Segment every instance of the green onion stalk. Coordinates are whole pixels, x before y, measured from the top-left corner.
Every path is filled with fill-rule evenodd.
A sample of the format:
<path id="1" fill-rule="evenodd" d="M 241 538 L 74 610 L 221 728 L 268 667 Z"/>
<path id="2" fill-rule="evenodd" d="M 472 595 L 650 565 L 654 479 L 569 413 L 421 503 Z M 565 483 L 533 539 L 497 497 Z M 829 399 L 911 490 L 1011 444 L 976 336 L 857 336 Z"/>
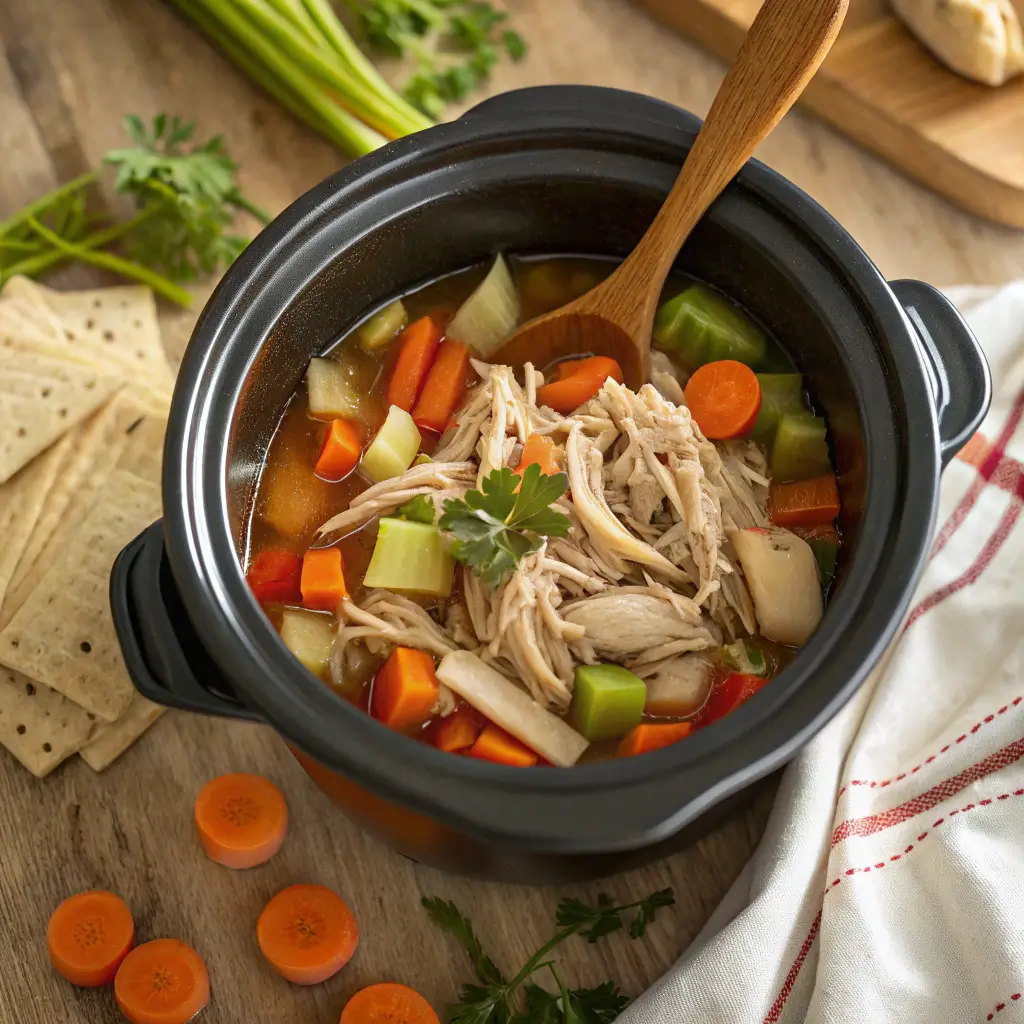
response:
<path id="1" fill-rule="evenodd" d="M 362 53 L 335 14 L 329 0 L 170 0 L 174 7 L 197 26 L 238 67 L 292 113 L 353 157 L 369 153 L 389 140 L 416 132 L 435 123 L 399 95 Z"/>

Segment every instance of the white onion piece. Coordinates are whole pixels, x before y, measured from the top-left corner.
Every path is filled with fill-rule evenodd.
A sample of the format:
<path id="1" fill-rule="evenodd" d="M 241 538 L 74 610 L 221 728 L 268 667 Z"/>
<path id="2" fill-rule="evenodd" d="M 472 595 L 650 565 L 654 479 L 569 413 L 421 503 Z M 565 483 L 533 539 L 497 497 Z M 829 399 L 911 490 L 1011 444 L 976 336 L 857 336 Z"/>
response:
<path id="1" fill-rule="evenodd" d="M 486 277 L 460 307 L 446 329 L 447 336 L 469 347 L 480 358 L 487 359 L 515 329 L 519 315 L 519 298 L 506 262 L 500 253 Z"/>

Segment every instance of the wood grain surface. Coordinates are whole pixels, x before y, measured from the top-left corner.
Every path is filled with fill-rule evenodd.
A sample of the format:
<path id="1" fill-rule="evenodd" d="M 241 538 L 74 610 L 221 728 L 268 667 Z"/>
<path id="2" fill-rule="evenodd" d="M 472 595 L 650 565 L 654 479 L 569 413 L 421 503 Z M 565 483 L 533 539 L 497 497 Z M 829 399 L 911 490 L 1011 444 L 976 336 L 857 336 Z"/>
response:
<path id="1" fill-rule="evenodd" d="M 466 882 L 409 864 L 357 831 L 315 790 L 268 729 L 172 713 L 101 777 L 76 759 L 44 781 L 36 781 L 0 750 L 0 1020 L 6 1024 L 114 1024 L 121 1019 L 108 991 L 75 991 L 55 977 L 46 960 L 43 940 L 47 915 L 63 896 L 88 887 L 113 887 L 130 902 L 141 937 L 177 936 L 197 946 L 209 963 L 214 1001 L 201 1019 L 211 1024 L 263 1021 L 285 1024 L 334 1024 L 347 996 L 363 984 L 390 978 L 417 986 L 440 1007 L 468 975 L 464 959 L 426 921 L 417 903 L 423 892 L 451 897 L 472 914 L 501 967 L 514 970 L 548 933 L 559 892 Z M 120 142 L 119 116 L 130 110 L 148 116 L 164 110 L 200 120 L 202 135 L 222 132 L 241 167 L 243 186 L 253 199 L 275 212 L 341 164 L 341 157 L 255 91 L 157 0 L 0 0 L 0 217 L 49 186 L 93 167 L 103 151 Z M 791 113 L 757 154 L 809 191 L 846 225 L 890 277 L 917 276 L 938 284 L 999 282 L 1024 273 L 1022 236 L 973 220 L 901 177 L 818 123 Z M 494 90 L 550 82 L 588 82 L 651 93 L 704 113 L 723 68 L 622 0 L 512 0 L 510 7 L 533 48 L 528 62 L 497 74 Z M 626 898 L 672 884 L 679 902 L 640 945 L 615 936 L 595 948 L 570 942 L 561 957 L 574 984 L 614 978 L 632 995 L 656 978 L 684 949 L 747 859 L 763 828 L 768 803 L 764 800 L 696 847 L 658 865 L 611 880 L 603 887 Z M 253 932 L 258 911 L 278 887 L 303 880 L 334 886 L 355 909 L 362 931 L 361 946 L 351 966 L 324 986 L 301 990 L 280 980 L 260 961 Z M 292 831 L 281 854 L 265 867 L 235 874 L 204 860 L 193 834 L 190 805 L 207 778 L 226 771 L 262 771 L 281 786 L 291 806 Z M 165 310 L 164 323 L 171 357 L 180 356 L 195 314 Z M 68 271 L 65 281 L 95 283 L 95 277 Z"/>

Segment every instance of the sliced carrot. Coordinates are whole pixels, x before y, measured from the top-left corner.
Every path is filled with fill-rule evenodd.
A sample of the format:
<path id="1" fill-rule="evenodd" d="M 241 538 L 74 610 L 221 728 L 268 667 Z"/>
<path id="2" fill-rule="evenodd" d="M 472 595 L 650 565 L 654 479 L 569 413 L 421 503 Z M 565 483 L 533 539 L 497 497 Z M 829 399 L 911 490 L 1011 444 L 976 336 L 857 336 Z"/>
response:
<path id="1" fill-rule="evenodd" d="M 343 419 L 335 419 L 330 423 L 321 452 L 315 465 L 315 473 L 322 478 L 333 481 L 340 480 L 349 474 L 357 465 L 361 452 L 361 438 L 358 426 L 350 421 Z"/>
<path id="2" fill-rule="evenodd" d="M 114 983 L 115 999 L 122 1014 L 133 1024 L 185 1024 L 208 1005 L 210 994 L 209 976 L 204 961 L 195 950 L 177 939 L 158 939 L 140 945 L 131 951 L 118 969 Z"/>
<path id="3" fill-rule="evenodd" d="M 703 727 L 724 717 L 739 707 L 768 683 L 771 678 L 737 673 L 731 673 L 713 688 L 708 700 L 697 716 L 696 723 L 699 727 Z"/>
<path id="4" fill-rule="evenodd" d="M 85 987 L 99 987 L 112 982 L 120 964 L 133 946 L 135 934 L 134 922 L 129 908 L 120 897 L 106 890 L 94 890 L 77 894 L 61 902 L 50 917 L 47 927 L 47 947 L 51 961 L 59 974 L 74 985 Z"/>
<path id="5" fill-rule="evenodd" d="M 203 787 L 194 803 L 194 821 L 201 844 L 209 857 L 216 862 L 233 869 L 249 868 L 266 862 L 278 852 L 286 836 L 288 821 L 287 806 L 283 796 L 273 783 L 259 775 L 244 773 L 233 773 L 214 778 Z"/>
<path id="6" fill-rule="evenodd" d="M 835 475 L 830 473 L 816 478 L 781 484 L 772 483 L 769 499 L 769 514 L 772 521 L 778 525 L 788 527 L 797 526 L 804 527 L 829 526 L 840 513 L 840 499 Z"/>
<path id="7" fill-rule="evenodd" d="M 761 386 L 754 372 L 744 364 L 734 360 L 721 360 L 708 363 L 696 370 L 687 382 L 684 392 L 687 406 L 702 432 L 710 439 L 726 439 L 738 437 L 750 431 L 756 422 L 761 403 Z"/>
<path id="8" fill-rule="evenodd" d="M 493 724 L 488 724 L 468 751 L 469 756 L 508 766 L 524 767 L 535 766 L 538 762 L 538 755 L 515 738 Z"/>
<path id="9" fill-rule="evenodd" d="M 670 745 L 688 736 L 693 728 L 690 722 L 678 723 L 643 723 L 635 727 L 620 741 L 617 751 L 619 756 L 633 756 L 653 751 Z"/>
<path id="10" fill-rule="evenodd" d="M 352 957 L 357 947 L 359 935 L 356 920 L 346 903 L 330 889 L 317 885 L 293 885 L 278 892 L 266 905 L 257 922 L 257 939 L 261 952 L 275 970 L 288 981 L 301 985 L 319 984 L 336 974 Z"/>
<path id="11" fill-rule="evenodd" d="M 557 462 L 557 448 L 551 438 L 545 435 L 533 433 L 528 436 L 523 448 L 522 455 L 515 473 L 522 475 L 529 465 L 537 464 L 543 474 L 552 475 L 560 472 Z"/>
<path id="12" fill-rule="evenodd" d="M 484 719 L 475 709 L 468 705 L 462 705 L 438 724 L 434 739 L 435 746 L 442 751 L 451 752 L 458 752 L 466 750 L 474 744 L 484 727 Z"/>
<path id="13" fill-rule="evenodd" d="M 344 574 L 341 551 L 337 547 L 307 550 L 303 558 L 300 583 L 303 607 L 334 612 L 340 600 L 348 595 Z"/>
<path id="14" fill-rule="evenodd" d="M 422 318 L 407 326 L 400 336 L 398 357 L 388 387 L 388 405 L 396 405 L 407 412 L 411 412 L 421 391 L 441 340 L 442 330 L 438 322 L 430 316 Z"/>
<path id="15" fill-rule="evenodd" d="M 429 719 L 439 699 L 439 683 L 435 674 L 433 659 L 428 652 L 406 647 L 396 647 L 377 672 L 372 687 L 370 712 L 373 717 L 395 730 L 406 731 L 420 727 Z"/>
<path id="16" fill-rule="evenodd" d="M 623 379 L 621 369 L 617 361 L 603 357 L 590 357 L 560 365 L 560 379 L 539 388 L 537 392 L 537 404 L 548 406 L 556 411 L 566 414 L 570 413 L 595 396 L 610 376 L 621 383 Z M 561 366 L 577 364 L 574 372 L 562 374 Z"/>
<path id="17" fill-rule="evenodd" d="M 470 353 L 467 347 L 451 339 L 446 339 L 440 347 L 412 414 L 416 425 L 421 429 L 440 433 L 463 397 L 469 365 Z"/>
<path id="18" fill-rule="evenodd" d="M 246 576 L 247 581 L 257 599 L 264 603 L 289 603 L 298 602 L 301 598 L 299 583 L 301 567 L 301 560 L 296 553 L 282 549 L 272 548 L 259 552 L 251 561 Z"/>
<path id="19" fill-rule="evenodd" d="M 601 356 L 591 356 L 578 359 L 566 360 L 558 364 L 559 380 L 563 380 L 581 373 L 601 375 L 603 382 L 609 375 L 619 383 L 623 383 L 623 376 L 620 364 L 614 358 Z"/>
<path id="20" fill-rule="evenodd" d="M 438 1016 L 429 1003 L 418 993 L 412 989 L 398 983 L 379 983 L 361 989 L 348 1002 L 342 1012 L 339 1024 L 439 1024 Z"/>

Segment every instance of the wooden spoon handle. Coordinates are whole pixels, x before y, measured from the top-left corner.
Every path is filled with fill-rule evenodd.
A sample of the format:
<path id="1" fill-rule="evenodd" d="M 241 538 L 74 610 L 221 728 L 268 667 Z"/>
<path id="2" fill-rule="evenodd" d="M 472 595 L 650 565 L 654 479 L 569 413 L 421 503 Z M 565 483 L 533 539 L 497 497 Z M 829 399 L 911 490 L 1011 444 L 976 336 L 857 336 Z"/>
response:
<path id="1" fill-rule="evenodd" d="M 826 55 L 840 30 L 848 5 L 848 0 L 765 0 L 724 80 L 667 200 L 635 250 L 620 269 L 624 272 L 617 284 L 636 289 L 635 295 L 653 294 L 655 299 L 684 241 L 706 211 L 795 101 Z"/>

